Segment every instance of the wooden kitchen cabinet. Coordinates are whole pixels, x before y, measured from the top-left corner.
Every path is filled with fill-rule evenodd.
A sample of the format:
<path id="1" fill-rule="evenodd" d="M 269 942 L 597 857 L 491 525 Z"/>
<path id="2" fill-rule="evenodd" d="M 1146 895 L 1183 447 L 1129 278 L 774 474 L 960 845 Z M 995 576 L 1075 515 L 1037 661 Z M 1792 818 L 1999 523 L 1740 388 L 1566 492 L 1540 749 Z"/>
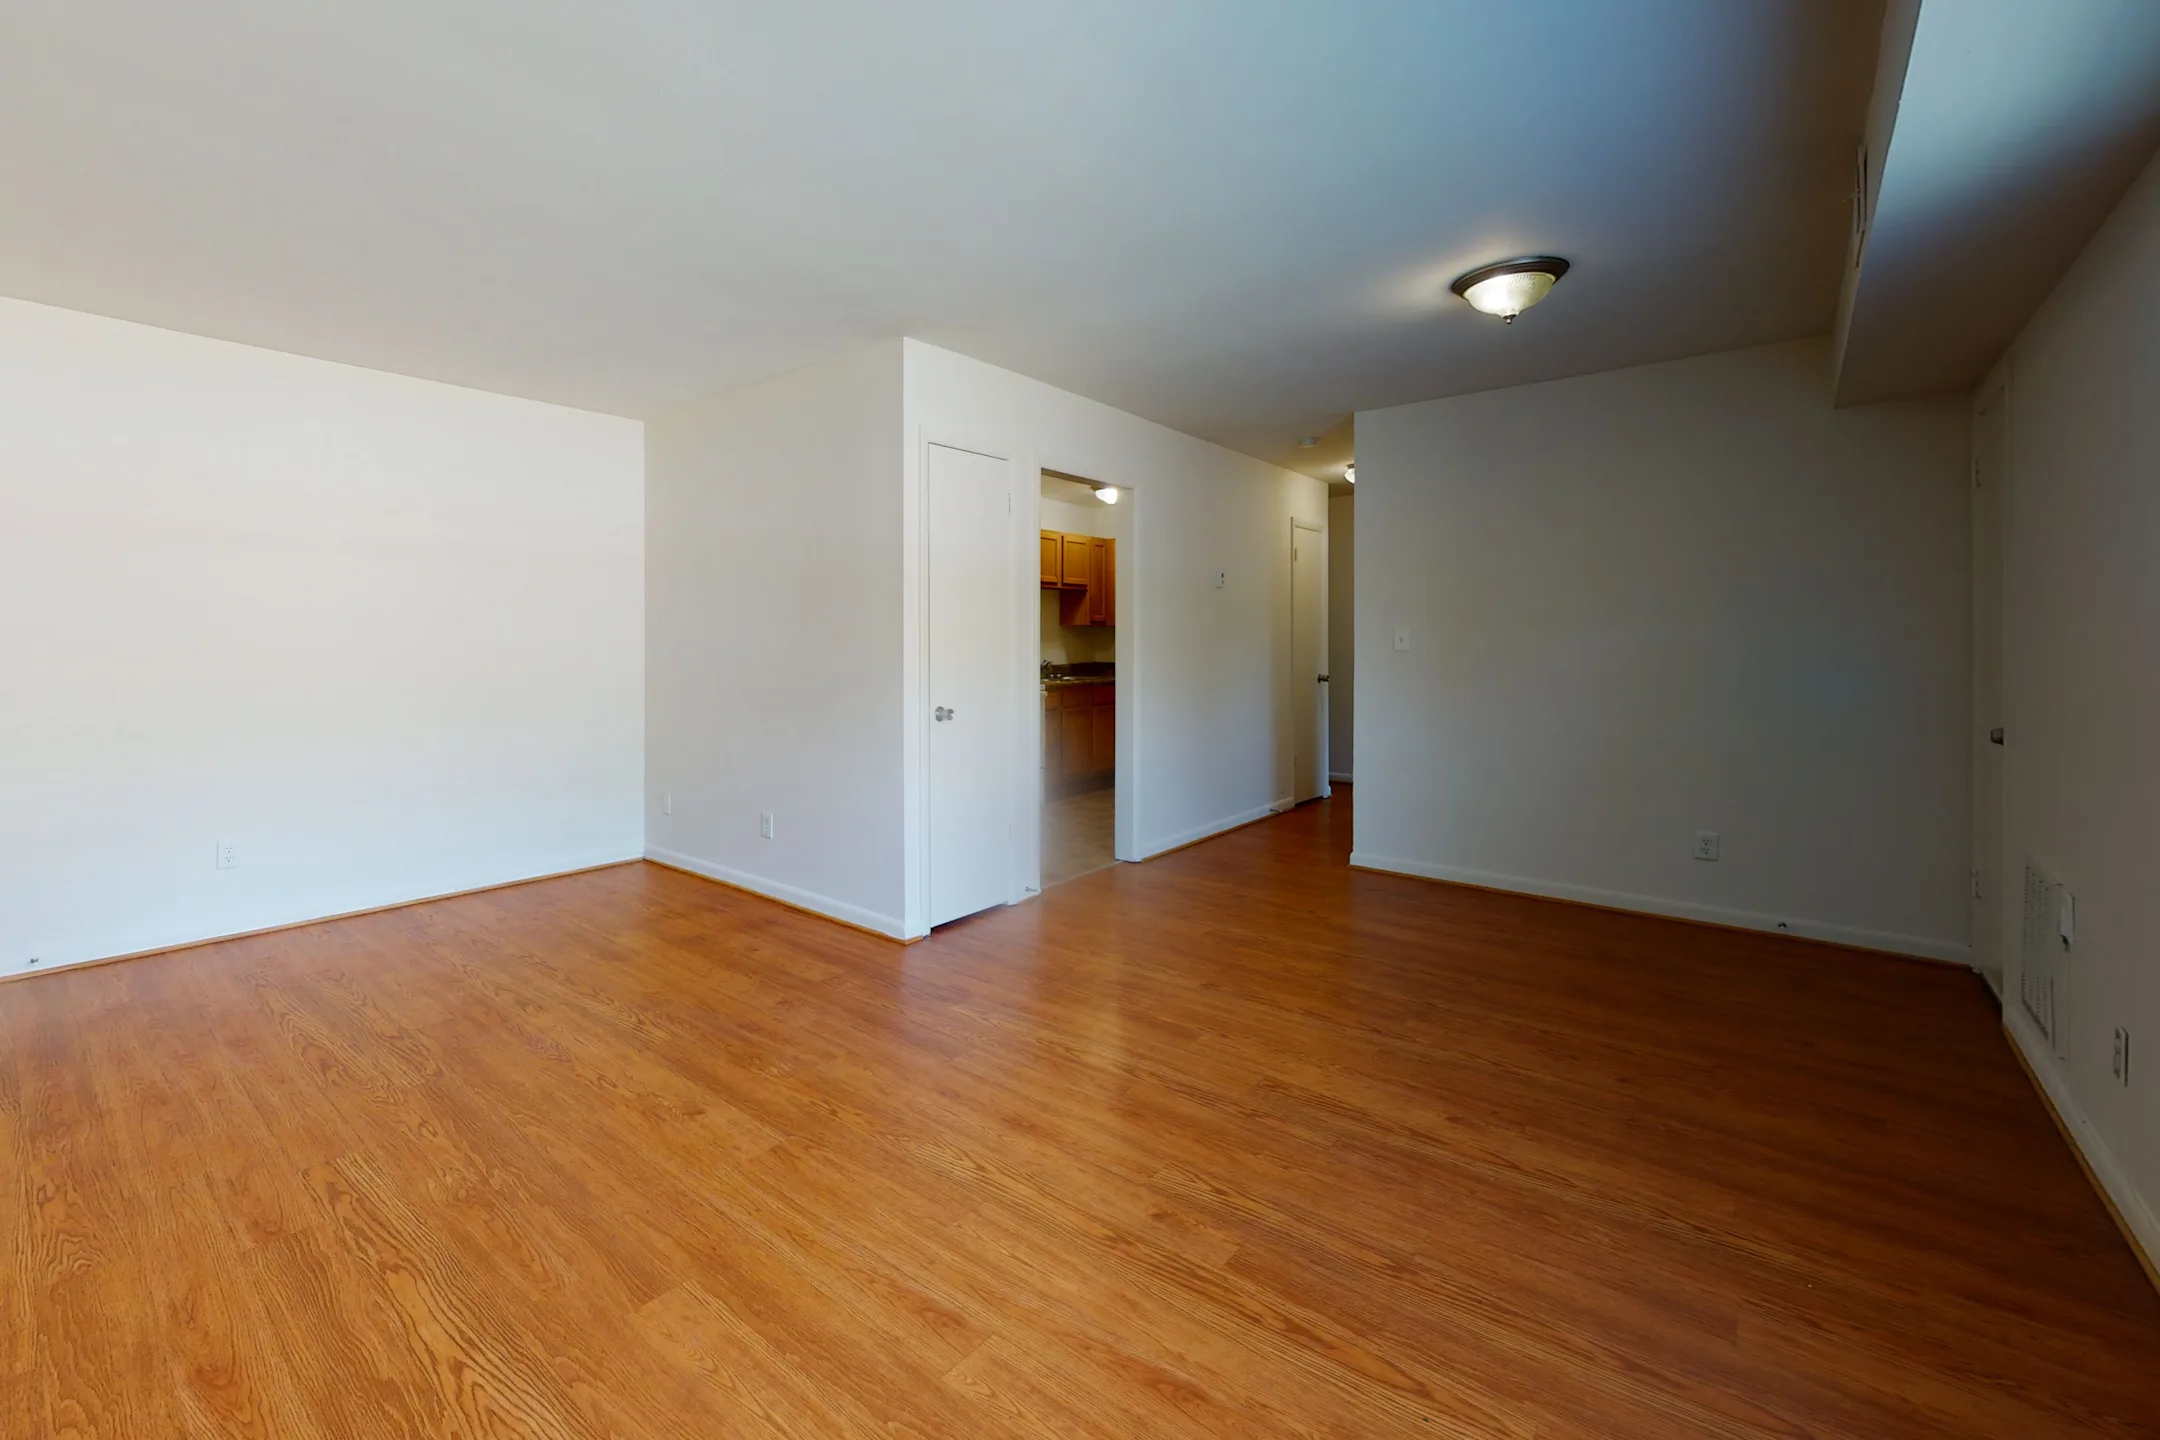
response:
<path id="1" fill-rule="evenodd" d="M 1046 792 L 1054 792 L 1057 788 L 1062 774 L 1062 730 L 1060 693 L 1056 690 L 1045 690 L 1044 695 L 1043 734 L 1044 760 L 1043 770 Z"/>
<path id="2" fill-rule="evenodd" d="M 1114 542 L 1099 538 L 1093 540 L 1090 547 L 1088 601 L 1089 624 L 1099 626 L 1114 625 L 1113 589 L 1114 585 Z"/>
<path id="3" fill-rule="evenodd" d="M 1084 535 L 1062 534 L 1060 538 L 1061 546 L 1061 585 L 1067 588 L 1085 588 L 1088 584 L 1092 537 Z"/>
<path id="4" fill-rule="evenodd" d="M 1060 622 L 1068 627 L 1115 626 L 1115 541 L 1096 537 L 1067 537 L 1066 555 L 1070 563 L 1073 548 L 1070 542 L 1077 539 L 1085 542 L 1085 560 L 1078 572 L 1083 588 L 1071 588 L 1073 571 L 1067 570 L 1067 587 L 1061 590 Z"/>
<path id="5" fill-rule="evenodd" d="M 1052 796 L 1069 795 L 1112 783 L 1115 771 L 1115 684 L 1053 686 L 1044 692 L 1043 730 L 1045 794 Z"/>
<path id="6" fill-rule="evenodd" d="M 1093 730 L 1091 708 L 1077 707 L 1061 711 L 1062 748 L 1059 778 L 1070 787 L 1091 777 L 1094 773 L 1092 754 Z"/>
<path id="7" fill-rule="evenodd" d="M 1116 540 L 1048 531 L 1040 531 L 1040 587 L 1060 589 L 1060 622 L 1069 626 L 1114 626 L 1116 622 Z"/>

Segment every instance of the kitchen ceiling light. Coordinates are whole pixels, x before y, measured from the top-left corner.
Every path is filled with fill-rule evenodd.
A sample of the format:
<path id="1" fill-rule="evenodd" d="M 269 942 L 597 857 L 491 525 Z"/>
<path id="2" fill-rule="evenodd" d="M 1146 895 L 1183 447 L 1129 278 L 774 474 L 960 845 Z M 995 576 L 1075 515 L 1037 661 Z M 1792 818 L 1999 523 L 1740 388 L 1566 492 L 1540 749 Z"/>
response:
<path id="1" fill-rule="evenodd" d="M 1103 486 L 1095 489 L 1093 493 L 1098 500 L 1107 505 L 1113 505 L 1118 502 L 1119 494 L 1116 488 L 1108 486 Z"/>
<path id="2" fill-rule="evenodd" d="M 1570 269 L 1568 261 L 1557 257 L 1539 256 L 1515 259 L 1484 266 L 1467 273 L 1452 282 L 1451 290 L 1480 312 L 1498 316 L 1511 325 L 1516 316 L 1541 301 Z"/>

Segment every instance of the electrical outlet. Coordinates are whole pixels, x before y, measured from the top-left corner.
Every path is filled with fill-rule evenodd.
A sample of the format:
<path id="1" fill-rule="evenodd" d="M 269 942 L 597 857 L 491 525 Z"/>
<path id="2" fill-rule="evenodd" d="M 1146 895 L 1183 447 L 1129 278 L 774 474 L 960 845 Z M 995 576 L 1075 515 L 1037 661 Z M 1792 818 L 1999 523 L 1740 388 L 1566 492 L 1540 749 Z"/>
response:
<path id="1" fill-rule="evenodd" d="M 1721 852 L 1721 838 L 1718 832 L 1706 831 L 1696 831 L 1694 841 L 1693 858 L 1699 861 L 1714 862 L 1719 861 Z"/>
<path id="2" fill-rule="evenodd" d="M 762 812 L 760 819 L 760 832 L 763 839 L 771 840 L 775 838 L 775 817 L 773 812 Z"/>
<path id="3" fill-rule="evenodd" d="M 2128 1028 L 2117 1028 L 2114 1032 L 2111 1072 L 2119 1084 L 2126 1087 L 2130 1084 L 2131 1068 L 2131 1036 Z"/>
<path id="4" fill-rule="evenodd" d="M 1213 581 L 1214 588 L 1225 588 L 1226 584 L 1226 571 L 1220 570 L 1214 572 Z"/>
<path id="5" fill-rule="evenodd" d="M 236 842 L 222 841 L 217 844 L 215 855 L 216 868 L 221 869 L 237 868 L 239 862 Z"/>

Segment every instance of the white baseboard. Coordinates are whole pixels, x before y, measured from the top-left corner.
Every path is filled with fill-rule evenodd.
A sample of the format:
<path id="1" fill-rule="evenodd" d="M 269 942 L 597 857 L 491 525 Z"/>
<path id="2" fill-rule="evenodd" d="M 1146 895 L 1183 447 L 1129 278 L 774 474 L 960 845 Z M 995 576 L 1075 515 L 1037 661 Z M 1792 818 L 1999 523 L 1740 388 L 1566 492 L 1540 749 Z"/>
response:
<path id="1" fill-rule="evenodd" d="M 1355 868 L 1390 872 L 1619 909 L 1807 938 L 1967 966 L 1973 961 L 1971 947 L 1966 943 L 1863 929 L 1804 919 L 1737 910 L 1657 897 L 1475 870 L 1354 851 L 1349 862 Z"/>
<path id="2" fill-rule="evenodd" d="M 472 882 L 414 895 L 398 894 L 363 904 L 330 911 L 302 911 L 237 930 L 202 933 L 194 931 L 166 932 L 120 950 L 93 950 L 71 955 L 44 953 L 37 967 L 0 975 L 0 982 L 76 967 L 145 958 L 320 924 L 324 924 L 551 879 L 562 878 L 639 860 L 641 853 L 597 852 L 573 863 L 536 872 L 467 877 Z"/>
<path id="3" fill-rule="evenodd" d="M 644 855 L 651 860 L 711 879 L 897 939 L 907 938 L 902 920 L 813 892 L 662 847 L 648 845 Z"/>
<path id="4" fill-rule="evenodd" d="M 1350 772 L 1331 772 L 1329 776 L 1331 783 L 1342 783 L 1347 784 L 1354 783 L 1353 776 Z"/>
<path id="5" fill-rule="evenodd" d="M 2048 1043 L 2018 1006 L 2005 1006 L 2004 1027 L 2070 1135 L 2090 1171 L 2144 1251 L 2148 1263 L 2160 1263 L 2160 1219 L 2147 1199 L 2137 1191 L 2071 1094 Z"/>
<path id="6" fill-rule="evenodd" d="M 1146 859 L 1186 846 L 1290 808 L 1290 801 L 1280 800 L 1272 804 L 1238 814 L 1162 838 L 1142 846 L 1141 858 Z"/>

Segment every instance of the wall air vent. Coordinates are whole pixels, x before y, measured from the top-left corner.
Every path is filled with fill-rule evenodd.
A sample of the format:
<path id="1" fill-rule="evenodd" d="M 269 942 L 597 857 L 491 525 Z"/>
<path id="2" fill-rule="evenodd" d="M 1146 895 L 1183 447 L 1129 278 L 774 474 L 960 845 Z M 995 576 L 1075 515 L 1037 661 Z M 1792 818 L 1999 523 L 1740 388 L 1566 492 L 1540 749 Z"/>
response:
<path id="1" fill-rule="evenodd" d="M 2065 1023 L 2069 896 L 2062 884 L 2030 860 L 2025 867 L 2022 913 L 2020 1000 L 2027 1015 L 2042 1032 L 2058 1058 L 2067 1059 Z"/>

